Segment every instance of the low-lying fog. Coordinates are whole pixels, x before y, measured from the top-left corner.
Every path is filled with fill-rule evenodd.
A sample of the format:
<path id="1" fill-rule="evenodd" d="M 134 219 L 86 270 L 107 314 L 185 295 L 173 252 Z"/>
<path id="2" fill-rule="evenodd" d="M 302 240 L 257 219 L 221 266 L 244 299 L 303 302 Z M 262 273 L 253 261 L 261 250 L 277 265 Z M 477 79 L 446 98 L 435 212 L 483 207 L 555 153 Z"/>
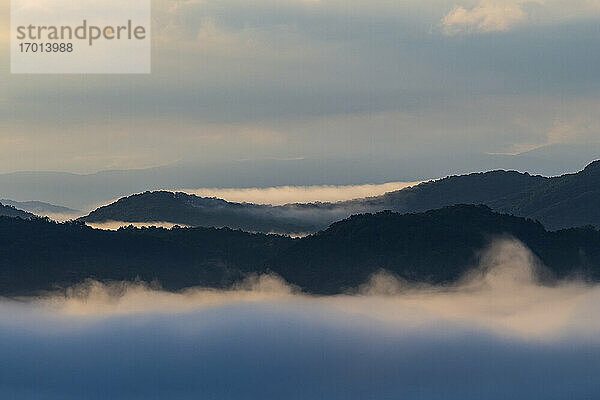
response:
<path id="1" fill-rule="evenodd" d="M 591 399 L 600 394 L 600 288 L 573 280 L 546 287 L 536 282 L 540 268 L 531 253 L 518 242 L 502 240 L 487 250 L 480 269 L 452 287 L 410 286 L 383 272 L 351 294 L 329 297 L 305 296 L 273 276 L 254 277 L 227 292 L 198 288 L 179 293 L 168 293 L 143 284 L 85 284 L 61 294 L 0 302 L 0 398 L 69 399 L 487 399 Z"/>
<path id="2" fill-rule="evenodd" d="M 348 185 L 295 186 L 284 186 L 261 188 L 210 188 L 186 189 L 181 191 L 203 197 L 215 197 L 232 202 L 244 202 L 258 204 L 283 205 L 293 203 L 334 202 L 351 200 L 382 195 L 386 193 L 403 189 L 419 184 L 421 182 L 391 182 L 382 184 Z"/>
<path id="3" fill-rule="evenodd" d="M 332 202 L 332 203 L 381 195 L 416 185 L 421 182 L 389 182 L 391 183 L 341 186 L 330 185 L 318 186 L 287 186 L 260 188 L 206 188 L 177 190 L 177 192 L 183 192 L 201 197 L 214 197 L 236 203 L 247 203 L 276 206 L 299 203 Z M 282 221 L 288 219 L 301 220 L 308 224 L 313 224 L 324 227 L 335 221 L 343 219 L 362 210 L 341 208 L 333 210 L 320 210 L 296 208 L 289 208 L 276 214 Z M 177 224 L 167 221 L 130 222 L 129 221 L 87 222 L 87 225 L 97 229 L 114 230 L 131 225 L 138 227 L 144 227 L 155 226 L 169 229 L 176 225 L 185 226 L 184 224 Z M 46 215 L 57 221 L 65 221 L 85 215 L 103 205 L 96 205 L 87 212 L 77 216 L 73 215 Z M 295 237 L 301 237 L 314 232 L 298 232 L 260 231 L 266 233 L 286 234 Z M 264 210 L 245 210 L 248 215 L 262 216 L 266 215 Z M 115 199 L 104 205 L 108 205 L 119 199 Z M 273 210 L 267 213 L 272 217 Z"/>

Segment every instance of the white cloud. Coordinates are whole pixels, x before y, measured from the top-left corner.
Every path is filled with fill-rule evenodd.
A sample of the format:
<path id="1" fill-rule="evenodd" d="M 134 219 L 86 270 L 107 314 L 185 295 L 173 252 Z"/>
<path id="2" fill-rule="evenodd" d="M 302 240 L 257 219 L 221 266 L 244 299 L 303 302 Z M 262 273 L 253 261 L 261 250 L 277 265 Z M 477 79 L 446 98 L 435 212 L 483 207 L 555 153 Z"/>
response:
<path id="1" fill-rule="evenodd" d="M 597 142 L 600 131 L 600 124 L 596 118 L 592 118 L 587 115 L 580 115 L 576 117 L 568 120 L 558 120 L 554 121 L 553 127 L 548 133 L 548 144 L 579 143 Z"/>
<path id="2" fill-rule="evenodd" d="M 583 145 L 587 146 L 591 149 L 596 147 L 600 141 L 600 123 L 593 113 L 591 104 L 587 104 L 584 102 L 577 102 L 577 106 L 573 105 L 564 105 L 561 113 L 555 113 L 549 122 L 543 122 L 542 120 L 532 121 L 533 119 L 516 121 L 516 124 L 521 126 L 525 131 L 534 132 L 537 126 L 538 134 L 529 136 L 530 138 L 535 137 L 535 141 L 522 141 L 514 144 L 510 152 L 504 153 L 514 155 L 528 152 L 548 146 L 557 145 Z M 589 111 L 585 110 L 586 107 L 591 109 Z"/>
<path id="3" fill-rule="evenodd" d="M 478 5 L 472 8 L 468 9 L 461 6 L 457 6 L 444 17 L 442 21 L 444 34 L 451 35 L 462 33 L 487 32 L 506 31 L 516 25 L 526 20 L 527 15 L 521 6 L 522 1 L 481 1 Z"/>
<path id="4" fill-rule="evenodd" d="M 469 4 L 458 4 L 442 18 L 441 24 L 443 33 L 449 35 L 476 33 L 503 32 L 525 24 L 548 24 L 577 19 L 588 19 L 593 16 L 597 16 L 600 11 L 600 3 L 595 0 L 479 0 L 478 2 Z"/>

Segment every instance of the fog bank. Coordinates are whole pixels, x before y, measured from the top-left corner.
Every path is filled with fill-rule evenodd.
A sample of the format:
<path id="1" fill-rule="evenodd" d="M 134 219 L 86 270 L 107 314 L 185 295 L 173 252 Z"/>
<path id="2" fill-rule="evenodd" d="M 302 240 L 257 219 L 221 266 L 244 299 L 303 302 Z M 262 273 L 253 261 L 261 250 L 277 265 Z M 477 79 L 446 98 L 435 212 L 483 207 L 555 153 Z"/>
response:
<path id="1" fill-rule="evenodd" d="M 274 276 L 252 277 L 236 287 L 224 291 L 196 288 L 173 294 L 143 283 L 100 284 L 92 281 L 59 294 L 0 302 L 0 349 L 4 360 L 0 365 L 0 397 L 48 399 L 302 399 L 504 399 L 508 398 L 589 399 L 600 393 L 596 372 L 600 369 L 600 288 L 572 280 L 546 287 L 538 283 L 541 268 L 534 257 L 521 243 L 502 239 L 485 252 L 479 269 L 454 286 L 437 287 L 409 284 L 382 272 L 351 294 L 329 297 L 306 296 Z"/>
<path id="2" fill-rule="evenodd" d="M 215 197 L 232 202 L 244 202 L 258 204 L 283 205 L 293 203 L 332 202 L 344 201 L 368 197 L 378 196 L 389 192 L 399 190 L 419 184 L 421 182 L 391 182 L 382 184 L 350 185 L 295 186 L 284 186 L 261 188 L 212 188 L 184 189 L 183 192 L 204 197 Z"/>

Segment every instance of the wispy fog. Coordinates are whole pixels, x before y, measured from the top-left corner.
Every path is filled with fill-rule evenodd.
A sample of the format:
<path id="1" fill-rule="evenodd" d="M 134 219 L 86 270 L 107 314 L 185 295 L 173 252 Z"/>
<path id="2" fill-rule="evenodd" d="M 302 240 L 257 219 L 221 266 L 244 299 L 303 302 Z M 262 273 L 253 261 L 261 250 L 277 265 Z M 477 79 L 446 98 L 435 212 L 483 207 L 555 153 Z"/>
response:
<path id="1" fill-rule="evenodd" d="M 209 188 L 178 190 L 178 191 L 206 198 L 214 197 L 235 203 L 248 203 L 260 205 L 272 205 L 276 207 L 249 207 L 228 211 L 239 213 L 240 219 L 255 218 L 256 222 L 237 225 L 225 215 L 210 222 L 202 220 L 198 226 L 228 227 L 253 232 L 282 234 L 294 237 L 302 237 L 327 227 L 332 223 L 348 217 L 352 214 L 379 210 L 378 208 L 371 210 L 359 205 L 349 205 L 341 203 L 331 207 L 306 207 L 306 203 L 325 202 L 333 203 L 381 195 L 392 191 L 399 190 L 419 184 L 419 182 L 393 182 L 377 185 L 319 186 L 285 186 L 261 188 L 233 188 L 225 189 Z M 153 226 L 171 228 L 176 225 L 183 226 L 187 225 L 170 221 L 152 221 L 136 222 L 110 220 L 99 222 L 85 222 L 90 226 L 97 229 L 115 230 L 121 227 L 132 225 L 138 227 Z M 215 212 L 219 212 L 220 206 L 214 206 Z M 165 216 L 153 216 L 149 218 L 162 218 Z M 116 199 L 104 205 L 112 204 Z M 282 226 L 287 224 L 293 228 Z M 183 218 L 184 222 L 190 220 Z"/>
<path id="2" fill-rule="evenodd" d="M 257 204 L 283 205 L 292 203 L 335 202 L 382 195 L 388 192 L 399 190 L 416 185 L 421 182 L 391 182 L 383 184 L 351 185 L 337 186 L 333 185 L 315 186 L 285 186 L 262 188 L 227 188 L 223 189 L 213 188 L 185 189 L 184 192 L 204 197 L 217 197 L 232 202 L 245 202 Z"/>
<path id="3" fill-rule="evenodd" d="M 452 287 L 414 286 L 382 272 L 351 294 L 331 297 L 307 297 L 274 276 L 254 277 L 227 292 L 198 288 L 172 294 L 140 283 L 116 283 L 108 285 L 90 282 L 61 293 L 34 299 L 6 300 L 0 303 L 0 397 L 50 399 L 366 399 L 590 399 L 600 393 L 596 372 L 600 369 L 600 288 L 573 281 L 547 286 L 537 283 L 541 268 L 530 252 L 516 241 L 498 241 L 483 255 L 480 269 Z"/>

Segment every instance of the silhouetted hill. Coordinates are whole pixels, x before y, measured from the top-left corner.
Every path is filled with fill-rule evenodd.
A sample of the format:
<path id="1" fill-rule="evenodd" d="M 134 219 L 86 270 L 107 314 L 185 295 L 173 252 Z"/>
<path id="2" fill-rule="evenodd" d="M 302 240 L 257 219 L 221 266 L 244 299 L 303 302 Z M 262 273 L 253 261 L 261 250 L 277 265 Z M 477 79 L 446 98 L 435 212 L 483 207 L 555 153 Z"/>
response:
<path id="1" fill-rule="evenodd" d="M 187 194 L 160 191 L 142 193 L 123 198 L 109 205 L 97 209 L 81 220 L 87 222 L 121 221 L 130 222 L 169 222 L 189 226 L 214 227 L 226 227 L 255 232 L 299 233 L 314 232 L 323 227 L 323 218 L 318 218 L 320 213 L 318 209 L 303 210 L 294 206 L 278 206 L 258 205 L 246 203 L 234 203 L 214 198 L 205 198 Z"/>
<path id="2" fill-rule="evenodd" d="M 492 203 L 511 195 L 517 196 L 528 190 L 533 190 L 546 184 L 551 178 L 530 175 L 513 171 L 492 171 L 458 176 L 453 176 L 438 180 L 423 183 L 413 187 L 389 193 L 376 197 L 351 201 L 342 204 L 366 208 L 386 208 L 400 212 L 419 212 L 457 204 L 485 204 Z"/>
<path id="3" fill-rule="evenodd" d="M 530 217 L 539 220 L 550 229 L 556 229 L 590 224 L 600 228 L 600 160 L 588 165 L 582 172 L 548 179 L 545 184 L 538 187 L 533 187 L 520 193 L 513 194 L 489 203 L 494 209 L 511 214 Z"/>
<path id="4" fill-rule="evenodd" d="M 485 206 L 460 205 L 418 214 L 400 214 L 389 212 L 359 215 L 337 223 L 317 234 L 301 239 L 272 235 L 254 234 L 228 229 L 199 228 L 147 229 L 128 228 L 113 232 L 92 229 L 81 223 L 58 224 L 44 219 L 26 220 L 0 217 L 0 295 L 16 295 L 78 283 L 89 277 L 100 280 L 130 280 L 159 281 L 166 289 L 174 290 L 197 285 L 216 287 L 228 286 L 249 274 L 273 272 L 308 292 L 326 294 L 339 293 L 363 283 L 374 273 L 383 268 L 411 281 L 442 283 L 454 281 L 476 264 L 479 252 L 496 237 L 509 235 L 520 240 L 532 250 L 557 278 L 579 273 L 593 280 L 600 280 L 600 232 L 590 227 L 548 232 L 540 223 L 527 219 L 495 213 Z"/>
<path id="5" fill-rule="evenodd" d="M 390 210 L 401 213 L 420 212 L 458 204 L 485 204 L 497 211 L 538 220 L 551 230 L 586 225 L 600 226 L 600 162 L 595 162 L 579 173 L 550 178 L 511 171 L 496 171 L 449 177 L 371 198 L 335 203 L 294 204 L 276 207 L 231 203 L 215 199 L 205 199 L 181 193 L 150 192 L 125 198 L 93 212 L 82 220 L 90 222 L 111 220 L 133 222 L 163 221 L 193 226 L 209 226 L 238 228 L 251 231 L 289 233 L 314 232 L 336 221 L 354 214 Z"/>
<path id="6" fill-rule="evenodd" d="M 549 178 L 510 171 L 497 171 L 450 177 L 437 181 L 428 182 L 415 187 L 391 193 L 375 198 L 349 202 L 355 207 L 387 209 L 399 212 L 417 212 L 457 204 L 484 204 L 499 212 L 536 219 L 543 223 L 550 230 L 589 225 L 600 227 L 600 161 L 596 161 L 578 173 Z"/>
<path id="7" fill-rule="evenodd" d="M 74 209 L 38 201 L 26 201 L 22 202 L 5 199 L 1 199 L 0 203 L 7 205 L 41 216 L 49 214 L 56 214 L 75 215 L 79 213 L 79 211 Z"/>
<path id="8" fill-rule="evenodd" d="M 36 218 L 29 220 L 0 217 L 0 295 L 18 295 L 72 285 L 87 279 L 130 281 L 137 279 L 149 282 L 158 281 L 167 289 L 171 290 L 199 284 L 207 286 L 218 287 L 229 285 L 251 271 L 260 271 L 264 261 L 283 249 L 292 239 L 283 236 L 253 234 L 227 229 L 198 228 L 190 229 L 129 228 L 116 231 L 95 230 L 77 222 L 57 223 L 48 219 Z"/>
<path id="9" fill-rule="evenodd" d="M 24 219 L 29 218 L 34 216 L 34 215 L 25 211 L 21 210 L 18 209 L 13 206 L 0 203 L 0 217 L 19 217 Z"/>
<path id="10" fill-rule="evenodd" d="M 303 288 L 310 289 L 314 282 L 319 282 L 319 291 L 333 293 L 359 285 L 378 269 L 390 271 L 410 281 L 437 283 L 453 282 L 462 276 L 468 269 L 476 264 L 477 251 L 487 246 L 493 238 L 507 236 L 517 238 L 530 248 L 557 277 L 564 277 L 577 271 L 594 279 L 600 279 L 600 232 L 590 227 L 549 232 L 537 221 L 496 213 L 486 206 L 459 205 L 417 214 L 400 214 L 386 211 L 375 214 L 358 215 L 334 224 L 326 230 L 296 242 L 271 263 L 272 268 L 284 277 L 294 276 L 294 283 Z M 296 275 L 296 271 L 302 271 L 302 275 Z"/>

